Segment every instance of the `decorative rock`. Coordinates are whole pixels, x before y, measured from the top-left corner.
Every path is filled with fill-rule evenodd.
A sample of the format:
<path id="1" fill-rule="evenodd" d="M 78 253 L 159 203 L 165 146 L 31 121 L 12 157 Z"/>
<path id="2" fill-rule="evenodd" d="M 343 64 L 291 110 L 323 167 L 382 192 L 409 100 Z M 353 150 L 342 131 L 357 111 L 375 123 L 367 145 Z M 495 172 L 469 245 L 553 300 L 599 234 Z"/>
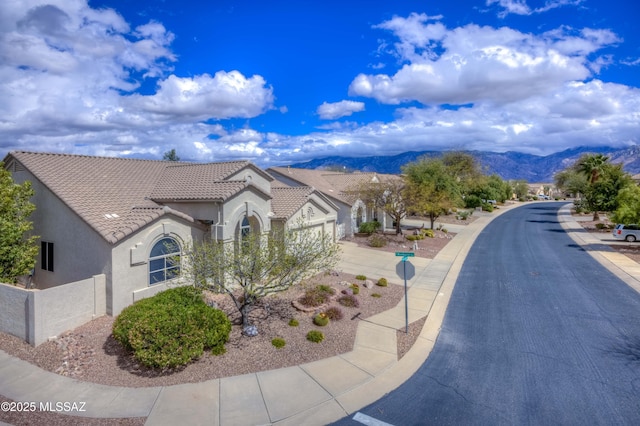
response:
<path id="1" fill-rule="evenodd" d="M 347 286 L 347 287 L 351 285 L 351 283 L 347 281 L 341 281 L 340 280 L 339 285 L 343 286 Z"/>
<path id="2" fill-rule="evenodd" d="M 373 281 L 366 279 L 363 285 L 364 287 L 369 289 L 373 288 L 374 284 Z"/>
<path id="3" fill-rule="evenodd" d="M 257 336 L 258 334 L 258 330 L 257 326 L 253 325 L 250 325 L 243 328 L 243 332 L 242 332 L 245 336 L 252 337 Z"/>

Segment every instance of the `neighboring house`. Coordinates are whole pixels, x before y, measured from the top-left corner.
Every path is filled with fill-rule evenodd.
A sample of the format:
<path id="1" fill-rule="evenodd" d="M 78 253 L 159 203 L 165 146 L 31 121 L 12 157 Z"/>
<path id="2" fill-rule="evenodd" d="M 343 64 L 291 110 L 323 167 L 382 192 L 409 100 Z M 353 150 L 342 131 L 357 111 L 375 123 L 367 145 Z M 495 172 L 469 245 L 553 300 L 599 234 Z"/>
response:
<path id="1" fill-rule="evenodd" d="M 169 282 L 181 273 L 183 249 L 192 242 L 207 238 L 224 241 L 239 240 L 249 232 L 270 232 L 274 227 L 295 226 L 300 218 L 320 232 L 336 235 L 337 207 L 332 201 L 313 188 L 284 188 L 268 174 L 247 161 L 212 163 L 191 163 L 29 152 L 12 152 L 5 157 L 4 163 L 16 182 L 32 181 L 35 194 L 32 200 L 37 208 L 31 218 L 34 224 L 33 234 L 41 236 L 40 251 L 33 278 L 36 289 L 45 289 L 84 279 L 99 274 L 106 275 L 106 313 L 115 315 L 135 301 L 166 289 Z"/>
<path id="2" fill-rule="evenodd" d="M 363 183 L 378 183 L 388 179 L 399 179 L 399 176 L 374 173 L 366 173 L 362 172 L 348 173 L 319 170 L 303 169 L 287 167 L 272 167 L 267 170 L 275 179 L 289 186 L 306 186 L 314 188 L 330 199 L 338 208 L 338 223 L 339 233 L 338 238 L 353 236 L 358 230 L 361 223 L 376 220 L 382 223 L 383 229 L 392 229 L 393 225 L 391 218 L 383 212 L 369 207 L 362 200 L 358 198 L 354 191 Z"/>

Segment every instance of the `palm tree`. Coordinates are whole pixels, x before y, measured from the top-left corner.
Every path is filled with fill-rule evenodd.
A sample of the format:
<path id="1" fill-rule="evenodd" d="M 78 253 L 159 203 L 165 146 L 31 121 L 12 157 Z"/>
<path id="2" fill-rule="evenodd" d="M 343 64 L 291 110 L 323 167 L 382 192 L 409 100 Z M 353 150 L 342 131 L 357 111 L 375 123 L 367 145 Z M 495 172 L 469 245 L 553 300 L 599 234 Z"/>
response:
<path id="1" fill-rule="evenodd" d="M 586 154 L 576 163 L 577 171 L 587 176 L 589 180 L 589 185 L 593 185 L 599 180 L 602 173 L 609 163 L 608 164 L 609 157 L 602 154 Z M 594 211 L 593 221 L 599 220 L 599 215 L 597 210 Z"/>

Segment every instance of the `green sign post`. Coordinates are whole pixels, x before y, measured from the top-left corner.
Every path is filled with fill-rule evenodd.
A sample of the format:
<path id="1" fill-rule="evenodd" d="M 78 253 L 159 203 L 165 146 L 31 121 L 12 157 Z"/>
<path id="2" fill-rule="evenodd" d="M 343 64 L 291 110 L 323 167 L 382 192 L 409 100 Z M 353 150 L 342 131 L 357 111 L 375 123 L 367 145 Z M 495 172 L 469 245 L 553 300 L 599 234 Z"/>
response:
<path id="1" fill-rule="evenodd" d="M 399 276 L 404 279 L 405 303 L 405 333 L 408 334 L 408 310 L 407 279 L 411 279 L 415 275 L 415 270 L 410 262 L 408 262 L 408 258 L 416 256 L 414 252 L 395 252 L 395 256 L 402 257 L 401 262 L 402 266 L 400 269 L 400 263 L 396 269 Z M 409 266 L 409 271 L 407 271 L 407 263 Z"/>

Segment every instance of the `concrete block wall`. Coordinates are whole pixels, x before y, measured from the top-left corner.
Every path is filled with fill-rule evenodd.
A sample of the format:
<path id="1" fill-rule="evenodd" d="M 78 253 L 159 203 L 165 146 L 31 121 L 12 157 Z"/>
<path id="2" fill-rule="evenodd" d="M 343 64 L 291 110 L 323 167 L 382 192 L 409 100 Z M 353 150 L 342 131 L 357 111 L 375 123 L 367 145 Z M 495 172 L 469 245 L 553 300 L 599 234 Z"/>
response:
<path id="1" fill-rule="evenodd" d="M 27 290 L 6 284 L 0 284 L 0 331 L 19 337 L 34 346 L 44 343 L 50 338 L 77 327 L 93 319 L 106 314 L 106 275 L 97 275 L 88 279 L 43 290 Z"/>

